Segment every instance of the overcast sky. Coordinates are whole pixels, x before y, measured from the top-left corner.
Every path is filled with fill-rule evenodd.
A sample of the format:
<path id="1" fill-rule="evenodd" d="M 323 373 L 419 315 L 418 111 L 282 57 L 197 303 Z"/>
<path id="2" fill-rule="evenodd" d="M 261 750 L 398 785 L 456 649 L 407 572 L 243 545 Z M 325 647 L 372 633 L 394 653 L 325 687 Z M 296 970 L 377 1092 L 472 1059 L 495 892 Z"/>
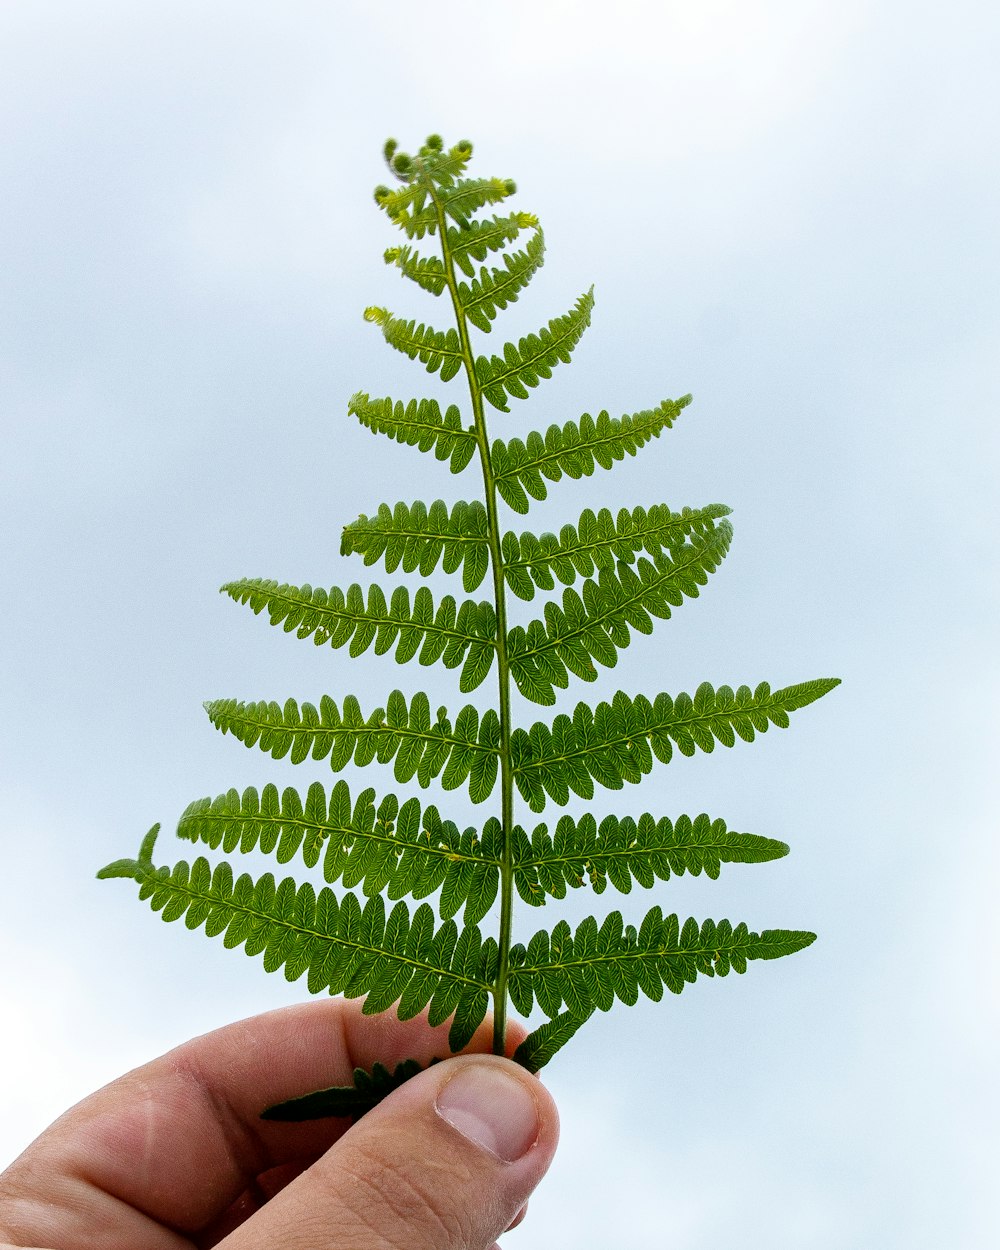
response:
<path id="1" fill-rule="evenodd" d="M 0 318 L 3 750 L 0 756 L 4 906 L 0 914 L 0 1161 L 13 1156 L 63 1108 L 102 1082 L 195 1034 L 307 993 L 138 905 L 127 882 L 95 882 L 97 867 L 133 850 L 154 820 L 169 830 L 191 798 L 266 781 L 304 785 L 300 774 L 213 732 L 200 705 L 213 696 L 316 699 L 358 690 L 372 707 L 395 685 L 456 701 L 452 675 L 300 645 L 215 593 L 224 580 L 247 575 L 331 586 L 375 575 L 338 555 L 340 526 L 384 500 L 471 496 L 476 483 L 359 428 L 344 412 L 354 390 L 400 396 L 447 393 L 361 321 L 369 302 L 440 322 L 442 309 L 381 263 L 396 236 L 371 199 L 387 134 L 414 148 L 430 130 L 476 142 L 475 171 L 517 178 L 517 207 L 538 213 L 547 232 L 547 263 L 493 337 L 534 330 L 596 283 L 594 323 L 569 366 L 491 428 L 504 436 L 605 408 L 618 415 L 690 391 L 696 399 L 674 429 L 615 472 L 556 487 L 529 527 L 556 529 L 587 506 L 724 502 L 734 507 L 734 549 L 706 590 L 579 697 L 840 675 L 844 686 L 756 744 L 676 762 L 637 789 L 601 797 L 602 811 L 709 814 L 792 845 L 789 859 L 635 893 L 621 902 L 630 918 L 649 906 L 820 933 L 807 953 L 591 1021 L 547 1076 L 563 1110 L 564 1144 L 512 1247 L 653 1250 L 986 1250 L 996 1245 L 997 849 L 997 471 L 999 19 L 994 5 L 802 0 L 483 4 L 51 2 L 0 5 Z M 546 921 L 618 906 L 610 894 L 550 907 Z"/>

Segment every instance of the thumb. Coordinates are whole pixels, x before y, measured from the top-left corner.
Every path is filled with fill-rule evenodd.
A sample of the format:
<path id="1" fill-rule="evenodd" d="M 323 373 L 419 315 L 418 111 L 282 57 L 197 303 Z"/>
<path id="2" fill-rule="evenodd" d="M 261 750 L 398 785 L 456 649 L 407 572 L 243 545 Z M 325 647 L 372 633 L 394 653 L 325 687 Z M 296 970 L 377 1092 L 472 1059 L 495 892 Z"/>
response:
<path id="1" fill-rule="evenodd" d="M 326 1154 L 221 1244 L 220 1250 L 397 1250 L 495 1250 L 495 1240 L 510 1226 L 551 1163 L 558 1136 L 558 1119 L 553 1100 L 538 1080 L 518 1065 L 499 1057 L 469 1055 L 443 1062 L 411 1079 L 361 1119 Z"/>

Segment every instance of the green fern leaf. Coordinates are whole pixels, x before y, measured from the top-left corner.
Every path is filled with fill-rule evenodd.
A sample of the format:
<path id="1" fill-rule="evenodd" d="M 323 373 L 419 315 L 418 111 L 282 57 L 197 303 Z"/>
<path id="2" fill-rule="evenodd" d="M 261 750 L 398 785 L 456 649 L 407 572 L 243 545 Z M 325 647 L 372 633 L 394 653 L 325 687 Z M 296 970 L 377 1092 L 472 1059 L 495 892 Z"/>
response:
<path id="1" fill-rule="evenodd" d="M 496 945 L 490 940 L 483 942 L 476 925 L 467 925 L 459 935 L 453 920 L 447 920 L 435 931 L 431 906 L 422 903 L 411 918 L 405 902 L 397 902 L 388 916 L 381 895 L 372 896 L 364 905 L 350 891 L 338 898 L 326 887 L 316 892 L 309 883 L 298 885 L 289 877 L 277 883 L 269 872 L 255 881 L 246 873 L 235 879 L 226 861 L 213 867 L 201 856 L 191 864 L 181 860 L 171 868 L 154 866 L 147 838 L 148 855 L 132 861 L 130 874 L 140 887 L 139 895 L 168 922 L 183 918 L 190 930 L 204 926 L 209 936 L 222 937 L 227 948 L 244 947 L 247 956 L 262 956 L 267 971 L 283 970 L 289 981 L 307 974 L 310 991 L 366 998 L 362 1011 L 372 1015 L 399 999 L 398 1012 L 401 1019 L 411 1018 L 427 1008 L 433 1025 L 455 1016 L 448 1042 L 454 1050 L 465 1045 L 485 1016 L 489 992 L 496 979 Z"/>
<path id="2" fill-rule="evenodd" d="M 518 212 L 504 217 L 495 217 L 490 220 L 470 223 L 468 228 L 463 230 L 449 229 L 447 235 L 450 252 L 455 263 L 469 279 L 476 277 L 475 261 L 483 262 L 490 252 L 499 251 L 517 239 L 523 229 L 538 229 L 538 220 L 532 213 Z"/>
<path id="3" fill-rule="evenodd" d="M 268 1107 L 261 1114 L 262 1119 L 283 1122 L 302 1122 L 331 1117 L 349 1118 L 356 1121 L 404 1083 L 440 1060 L 434 1058 L 425 1066 L 411 1059 L 398 1064 L 392 1072 L 376 1061 L 370 1074 L 361 1068 L 355 1068 L 353 1085 L 327 1088 Z"/>
<path id="4" fill-rule="evenodd" d="M 743 923 L 686 920 L 682 926 L 677 915 L 664 916 L 658 906 L 648 911 L 639 930 L 625 926 L 620 912 L 612 912 L 599 927 L 593 916 L 584 920 L 572 935 L 565 921 L 558 922 L 551 934 L 540 930 L 526 945 L 512 947 L 510 991 L 518 1010 L 526 1015 L 536 1003 L 549 1018 L 557 1019 L 564 1004 L 575 1018 L 595 1010 L 608 1011 L 616 999 L 633 1006 L 640 992 L 658 1002 L 665 988 L 678 994 L 699 976 L 725 976 L 731 971 L 743 974 L 749 961 L 776 958 L 803 949 L 815 940 L 815 934 L 802 931 L 768 930 L 755 934 Z"/>
<path id="5" fill-rule="evenodd" d="M 685 538 L 712 532 L 715 521 L 728 515 L 731 509 L 721 504 L 711 504 L 699 509 L 684 508 L 680 513 L 671 512 L 667 505 L 655 505 L 650 508 L 620 509 L 616 519 L 606 507 L 596 513 L 585 508 L 576 526 L 565 524 L 558 534 L 505 533 L 502 541 L 503 571 L 508 587 L 520 598 L 531 601 L 537 588 L 548 591 L 555 588 L 556 580 L 570 586 L 578 576 L 589 577 L 597 570 L 614 569 L 620 561 L 632 565 L 640 551 L 652 556 L 681 545 Z"/>
<path id="6" fill-rule="evenodd" d="M 528 1035 L 516 1049 L 512 1058 L 533 1073 L 539 1072 L 576 1033 L 593 1012 L 577 1016 L 569 1012 L 563 1012 L 544 1023 Z"/>
<path id="7" fill-rule="evenodd" d="M 447 381 L 454 377 L 463 365 L 463 354 L 458 334 L 455 329 L 439 332 L 425 325 L 395 317 L 385 308 L 371 306 L 364 311 L 365 320 L 379 325 L 386 340 L 392 347 L 413 359 L 419 359 L 430 373 L 440 372 L 441 380 Z"/>
<path id="8" fill-rule="evenodd" d="M 374 433 L 383 433 L 400 443 L 418 447 L 422 452 L 433 449 L 438 460 L 449 460 L 451 472 L 458 473 L 467 466 L 475 453 L 477 443 L 474 429 L 462 427 L 460 410 L 452 404 L 443 415 L 437 401 L 432 399 L 412 400 L 407 404 L 387 398 L 371 400 L 365 392 L 358 392 L 349 401 L 348 412 Z"/>
<path id="9" fill-rule="evenodd" d="M 445 789 L 460 788 L 476 770 L 470 786 L 475 801 L 482 801 L 491 793 L 496 781 L 499 751 L 499 720 L 493 708 L 481 714 L 470 705 L 460 709 L 453 728 L 443 707 L 432 723 L 427 695 L 419 692 L 409 703 L 399 690 L 391 692 L 385 708 L 377 708 L 365 718 L 355 696 L 346 696 L 341 707 L 327 695 L 316 706 L 289 699 L 283 706 L 275 702 L 240 702 L 234 699 L 215 700 L 204 705 L 212 723 L 224 733 L 229 733 L 249 747 L 255 745 L 276 759 L 287 757 L 294 763 L 328 758 L 335 773 L 353 762 L 356 766 L 394 762 L 395 779 L 403 784 L 415 778 L 425 788 L 440 775 Z"/>
<path id="10" fill-rule="evenodd" d="M 507 1007 L 549 1017 L 517 1049 L 513 1058 L 535 1072 L 563 1046 L 594 1011 L 682 990 L 687 983 L 801 950 L 813 934 L 667 916 L 655 906 L 636 929 L 617 913 L 537 932 L 527 944 L 512 944 L 515 896 L 536 907 L 582 886 L 625 893 L 686 873 L 717 878 L 724 863 L 759 863 L 788 853 L 783 841 L 730 831 L 719 819 L 568 815 L 528 831 L 517 822 L 519 801 L 532 811 L 636 783 L 659 762 L 753 739 L 839 684 L 828 678 L 773 690 L 701 684 L 693 695 L 625 695 L 519 727 L 512 692 L 549 706 L 573 674 L 588 682 L 687 598 L 696 598 L 729 549 L 727 507 L 586 509 L 557 533 L 501 533 L 498 500 L 522 514 L 564 476 L 579 480 L 632 456 L 675 423 L 690 395 L 613 420 L 606 411 L 505 439 L 491 439 L 485 404 L 504 413 L 570 358 L 593 315 L 593 288 L 540 331 L 477 358 L 470 343 L 518 299 L 545 258 L 543 234 L 532 213 L 492 211 L 516 191 L 509 179 L 468 176 L 472 145 L 431 135 L 412 156 L 388 140 L 383 153 L 396 188 L 376 187 L 374 199 L 407 240 L 385 252 L 385 260 L 428 295 L 446 298 L 454 323 L 443 331 L 372 306 L 365 313 L 392 346 L 448 382 L 464 371 L 469 408 L 354 394 L 347 409 L 363 426 L 463 470 L 480 454 L 481 490 L 473 501 L 383 504 L 342 529 L 341 552 L 420 578 L 460 572 L 466 596 L 487 585 L 489 602 L 435 595 L 429 586 L 314 588 L 251 578 L 227 583 L 223 592 L 290 633 L 359 656 L 367 650 L 458 670 L 463 693 L 497 676 L 495 705 L 432 713 L 428 695 L 391 692 L 383 707 L 363 711 L 356 696 L 300 703 L 213 701 L 205 707 L 217 729 L 291 764 L 327 760 L 332 771 L 386 764 L 402 787 L 465 789 L 474 804 L 495 803 L 478 828 L 461 828 L 409 794 L 352 793 L 345 779 L 300 790 L 269 785 L 198 799 L 181 815 L 177 835 L 217 853 L 261 853 L 323 873 L 323 884 L 235 874 L 229 862 L 153 863 L 159 825 L 146 834 L 136 858 L 115 860 L 98 875 L 130 879 L 162 919 L 200 928 L 317 991 L 364 997 L 367 1014 L 392 1009 L 404 1020 L 424 1011 L 432 1026 L 450 1019 L 449 1047 L 460 1049 L 493 1006 L 493 1053 L 507 1054 Z M 412 1062 L 355 1072 L 354 1083 L 269 1108 L 269 1118 L 292 1120 L 362 1113 L 424 1066 Z M 525 625 L 512 624 L 510 594 L 530 602 L 538 591 L 560 593 Z M 477 927 L 497 907 L 497 939 Z"/>
<path id="11" fill-rule="evenodd" d="M 420 501 L 410 505 L 401 502 L 392 507 L 380 503 L 376 517 L 362 516 L 342 530 L 341 555 L 363 554 L 366 566 L 383 559 L 388 572 L 394 572 L 401 563 L 405 573 L 419 571 L 422 576 L 429 576 L 443 559 L 443 568 L 448 574 L 462 569 L 464 590 L 472 592 L 480 585 L 489 568 L 488 519 L 483 503 L 459 501 L 450 507 L 439 499 L 428 507 Z"/>
<path id="12" fill-rule="evenodd" d="M 450 669 L 463 664 L 474 647 L 474 659 L 463 672 L 462 689 L 469 690 L 486 678 L 495 655 L 496 621 L 492 603 L 464 601 L 459 606 L 451 595 L 443 597 L 437 607 L 427 586 L 418 587 L 411 605 L 408 587 L 396 587 L 388 604 L 380 587 L 369 586 L 366 599 L 362 586 L 352 583 L 345 592 L 335 586 L 328 591 L 310 586 L 294 587 L 266 579 L 244 579 L 224 585 L 221 591 L 237 602 L 249 606 L 255 614 L 267 611 L 271 625 L 281 624 L 285 632 L 337 648 L 349 645 L 351 657 L 358 656 L 374 644 L 375 654 L 384 654 L 395 646 L 395 660 L 402 664 L 416 657 L 423 666 L 440 661 Z"/>
<path id="13" fill-rule="evenodd" d="M 499 203 L 515 192 L 515 185 L 510 179 L 490 178 L 462 179 L 452 185 L 441 185 L 437 198 L 445 214 L 464 230 L 470 225 L 470 214 L 488 205 Z"/>
<path id="14" fill-rule="evenodd" d="M 594 302 L 593 287 L 586 294 L 580 297 L 572 311 L 551 321 L 537 333 L 522 338 L 516 345 L 508 342 L 504 348 L 504 356 L 480 357 L 475 362 L 476 379 L 484 397 L 497 409 L 504 412 L 509 411 L 505 396 L 528 399 L 528 388 L 535 388 L 541 379 L 551 377 L 551 371 L 559 362 L 568 363 L 572 351 L 589 325 Z"/>
<path id="15" fill-rule="evenodd" d="M 731 747 L 737 734 L 748 743 L 770 726 L 788 727 L 788 712 L 804 707 L 839 685 L 839 679 L 817 679 L 772 692 L 768 683 L 760 683 L 755 691 L 744 685 L 734 692 L 728 685 L 716 689 L 704 682 L 693 696 L 658 694 L 652 702 L 643 696 L 632 698 L 619 691 L 610 703 L 602 702 L 593 709 L 579 702 L 572 718 L 560 713 L 550 727 L 537 721 L 529 730 L 515 729 L 510 737 L 515 784 L 533 811 L 542 811 L 547 795 L 558 804 L 566 804 L 570 791 L 584 798 L 593 798 L 594 783 L 616 791 L 626 783 L 635 784 L 651 771 L 654 759 L 669 764 L 675 744 L 683 755 L 692 755 L 699 749 L 711 753 L 716 741 Z"/>
<path id="16" fill-rule="evenodd" d="M 595 420 L 587 413 L 579 421 L 549 426 L 544 435 L 534 430 L 525 439 L 496 440 L 491 444 L 490 456 L 495 485 L 502 498 L 516 512 L 527 513 L 530 497 L 540 501 L 547 497 L 546 479 L 559 482 L 564 474 L 574 479 L 592 475 L 595 465 L 608 469 L 627 455 L 634 455 L 636 451 L 673 424 L 679 414 L 691 401 L 690 394 L 678 400 L 664 400 L 658 408 L 612 419 L 605 410 Z"/>
<path id="17" fill-rule="evenodd" d="M 590 885 L 598 895 L 609 885 L 623 893 L 631 892 L 633 881 L 644 888 L 651 888 L 655 882 L 686 873 L 718 878 L 722 863 L 760 863 L 785 856 L 789 849 L 786 843 L 762 836 L 730 831 L 722 819 L 711 820 L 704 812 L 693 819 L 683 814 L 674 823 L 665 817 L 658 820 L 646 812 L 637 819 L 607 815 L 600 823 L 589 812 L 580 817 L 561 816 L 551 836 L 545 823 L 537 825 L 530 838 L 519 825 L 514 832 L 514 880 L 520 896 L 528 905 L 541 906 L 547 897 L 564 898 L 568 889 Z"/>
<path id="18" fill-rule="evenodd" d="M 544 241 L 542 231 L 538 228 L 523 251 L 503 255 L 505 268 L 481 269 L 479 276 L 470 284 L 460 283 L 458 287 L 458 300 L 468 319 L 483 332 L 489 332 L 498 313 L 512 304 L 544 262 Z"/>
<path id="19" fill-rule="evenodd" d="M 384 259 L 387 264 L 395 264 L 402 274 L 433 295 L 439 295 L 446 289 L 447 283 L 446 273 L 442 261 L 436 256 L 423 257 L 412 247 L 405 245 L 388 249 L 384 252 Z"/>
<path id="20" fill-rule="evenodd" d="M 460 831 L 452 821 L 443 820 L 434 804 L 422 809 L 417 799 L 385 795 L 377 804 L 374 789 L 364 789 L 353 801 L 347 783 L 341 779 L 328 794 L 320 782 L 311 783 L 304 801 L 295 789 L 266 785 L 260 793 L 253 787 L 195 801 L 183 812 L 176 831 L 179 837 L 231 852 L 272 854 L 283 865 L 299 855 L 310 869 L 320 863 L 326 884 L 341 882 L 350 889 L 360 886 L 367 897 L 384 892 L 392 901 L 408 896 L 421 900 L 440 890 L 439 911 L 443 920 L 453 917 L 463 906 L 465 923 L 478 923 L 496 900 L 502 851 L 498 820 L 488 820 L 481 836 L 474 827 Z"/>
<path id="21" fill-rule="evenodd" d="M 376 201 L 393 223 L 403 230 L 412 238 L 421 238 L 428 234 L 434 235 L 438 227 L 438 217 L 433 204 L 428 205 L 431 187 L 445 188 L 454 185 L 457 178 L 464 172 L 472 153 L 471 144 L 463 142 L 456 145 L 446 153 L 421 150 L 422 165 L 426 178 L 414 182 L 402 174 L 405 185 L 393 191 L 383 187 L 377 188 L 375 194 Z M 394 169 L 394 173 L 400 176 L 401 171 Z"/>
<path id="22" fill-rule="evenodd" d="M 515 187 L 512 181 L 498 178 L 475 178 L 455 180 L 453 173 L 454 165 L 449 170 L 439 165 L 436 169 L 428 168 L 428 184 L 420 186 L 413 184 L 403 192 L 390 193 L 379 201 L 394 223 L 411 238 L 419 239 L 440 231 L 443 218 L 451 219 L 461 231 L 467 230 L 471 224 L 470 214 L 490 204 L 496 204 L 513 194 Z"/>
<path id="23" fill-rule="evenodd" d="M 545 621 L 532 621 L 526 628 L 516 627 L 507 634 L 511 674 L 523 695 L 546 705 L 555 702 L 554 687 L 565 688 L 568 684 L 568 671 L 589 682 L 597 678 L 595 663 L 614 668 L 619 650 L 629 646 L 631 628 L 648 635 L 653 629 L 652 617 L 667 619 L 686 596 L 694 598 L 727 553 L 732 531 L 726 520 L 666 555 L 659 553 L 632 566 L 621 562 L 616 572 L 605 566 L 597 579 L 584 581 L 581 595 L 571 588 L 564 591 L 562 609 L 553 603 L 546 604 Z"/>

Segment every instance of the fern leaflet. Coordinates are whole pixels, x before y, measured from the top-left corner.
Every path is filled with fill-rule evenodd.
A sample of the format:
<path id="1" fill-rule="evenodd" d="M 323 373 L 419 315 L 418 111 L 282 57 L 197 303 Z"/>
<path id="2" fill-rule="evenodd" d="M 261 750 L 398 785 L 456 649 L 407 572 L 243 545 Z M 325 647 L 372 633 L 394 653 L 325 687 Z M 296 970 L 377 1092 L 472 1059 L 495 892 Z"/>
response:
<path id="1" fill-rule="evenodd" d="M 537 228 L 525 251 L 504 255 L 505 270 L 495 268 L 488 270 L 484 267 L 470 285 L 463 282 L 458 284 L 458 299 L 467 318 L 479 329 L 488 334 L 492 327 L 491 323 L 501 311 L 515 300 L 543 263 L 544 241 L 541 230 Z"/>
<path id="2" fill-rule="evenodd" d="M 685 508 L 678 514 L 663 505 L 631 510 L 622 507 L 615 518 L 607 507 L 595 512 L 585 508 L 576 526 L 565 524 L 558 534 L 504 533 L 502 543 L 503 571 L 508 588 L 521 599 L 532 600 L 537 588 L 547 591 L 554 589 L 556 580 L 570 586 L 578 576 L 589 577 L 597 570 L 614 569 L 619 561 L 632 565 L 641 550 L 652 557 L 676 546 L 692 535 L 703 535 L 713 529 L 714 521 L 728 515 L 730 511 L 725 505 L 715 504 L 698 509 Z"/>
<path id="3" fill-rule="evenodd" d="M 430 373 L 440 371 L 441 380 L 447 381 L 454 377 L 462 367 L 463 356 L 457 332 L 453 328 L 442 333 L 412 320 L 408 321 L 395 317 L 385 308 L 371 306 L 365 310 L 365 320 L 376 324 L 380 327 L 387 342 L 412 360 L 419 359 Z"/>
<path id="4" fill-rule="evenodd" d="M 542 905 L 546 897 L 565 898 L 567 887 L 576 888 L 589 884 L 599 895 L 609 884 L 622 893 L 630 893 L 633 882 L 644 888 L 653 888 L 655 881 L 686 873 L 717 878 L 723 863 L 759 863 L 785 856 L 789 849 L 786 843 L 757 835 L 729 831 L 723 819 L 712 820 L 704 813 L 692 819 L 683 815 L 674 822 L 665 817 L 657 820 L 647 812 L 638 818 L 607 816 L 599 822 L 588 812 L 577 819 L 565 814 L 559 820 L 552 835 L 544 823 L 535 827 L 530 838 L 520 826 L 515 829 L 514 864 L 515 883 L 522 900 L 532 905 Z"/>
<path id="5" fill-rule="evenodd" d="M 372 1015 L 396 1003 L 400 1019 L 412 1018 L 427 1008 L 431 1022 L 441 1023 L 454 1015 L 449 1041 L 454 1049 L 461 1049 L 484 1018 L 496 972 L 497 948 L 493 938 L 483 940 L 476 924 L 466 925 L 460 933 L 452 919 L 435 928 L 431 905 L 422 903 L 411 917 L 405 902 L 397 902 L 387 916 L 382 895 L 373 895 L 364 905 L 349 890 L 338 897 L 326 887 L 317 893 L 309 882 L 299 885 L 290 877 L 277 882 L 269 872 L 255 881 L 246 873 L 234 879 L 229 863 L 221 862 L 213 868 L 204 857 L 168 868 L 154 866 L 155 828 L 135 861 L 121 861 L 101 871 L 101 877 L 130 876 L 140 884 L 139 896 L 168 921 L 183 919 L 190 930 L 204 926 L 208 936 L 222 937 L 227 948 L 244 947 L 247 956 L 262 956 L 266 971 L 282 970 L 291 982 L 307 973 L 310 991 L 365 997 L 364 1012 Z"/>
<path id="6" fill-rule="evenodd" d="M 393 763 L 395 779 L 402 783 L 415 779 L 424 788 L 440 776 L 444 789 L 456 789 L 468 781 L 470 796 L 476 803 L 487 800 L 497 779 L 500 729 L 497 713 L 489 708 L 482 714 L 469 704 L 459 711 L 453 727 L 443 706 L 432 723 L 427 695 L 418 692 L 409 703 L 399 690 L 391 692 L 385 708 L 377 708 L 365 718 L 355 696 L 347 696 L 340 707 L 329 695 L 322 698 L 319 707 L 289 699 L 283 706 L 275 702 L 242 702 L 227 698 L 205 704 L 211 723 L 250 747 L 256 745 L 276 759 L 288 756 L 293 763 L 329 758 L 332 771 L 340 771 L 349 764 Z"/>
<path id="7" fill-rule="evenodd" d="M 428 507 L 420 502 L 409 505 L 397 503 L 394 508 L 381 504 L 375 517 L 360 516 L 358 520 L 344 527 L 340 554 L 362 554 L 367 566 L 383 559 L 388 572 L 394 572 L 401 564 L 405 572 L 419 571 L 422 576 L 429 576 L 441 561 L 445 572 L 452 573 L 462 569 L 464 590 L 471 592 L 479 586 L 489 569 L 488 520 L 485 508 L 479 501 L 458 501 L 449 511 L 447 503 L 437 500 Z"/>
<path id="8" fill-rule="evenodd" d="M 459 408 L 451 405 L 443 415 L 434 399 L 412 400 L 405 405 L 400 401 L 393 402 L 390 398 L 371 400 L 365 392 L 357 392 L 348 403 L 348 411 L 374 433 L 383 433 L 398 442 L 427 451 L 433 449 L 438 460 L 449 460 L 451 471 L 456 474 L 466 467 L 474 455 L 476 448 L 475 431 L 463 428 Z"/>
<path id="9" fill-rule="evenodd" d="M 422 807 L 414 797 L 402 802 L 390 793 L 376 804 L 375 791 L 368 787 L 353 800 L 346 781 L 340 780 L 328 794 L 318 781 L 311 784 L 304 801 L 295 789 L 266 785 L 260 793 L 253 787 L 191 802 L 179 820 L 177 836 L 232 853 L 259 850 L 284 864 L 299 855 L 308 868 L 320 866 L 327 885 L 342 881 L 349 889 L 361 885 L 366 896 L 383 893 L 393 900 L 410 896 L 420 900 L 440 890 L 439 914 L 446 920 L 463 908 L 466 923 L 479 922 L 496 899 L 502 849 L 499 822 L 491 818 L 481 832 L 473 826 L 460 832 L 455 823 L 442 819 L 435 804 Z"/>
<path id="10" fill-rule="evenodd" d="M 448 246 L 454 263 L 470 280 L 476 277 L 475 261 L 483 262 L 491 251 L 500 251 L 506 246 L 517 239 L 522 230 L 538 228 L 538 219 L 529 213 L 520 212 L 503 217 L 495 217 L 487 221 L 471 221 L 467 229 L 458 230 L 451 228 L 447 231 Z"/>
<path id="11" fill-rule="evenodd" d="M 731 971 L 745 973 L 748 961 L 778 958 L 809 946 L 816 936 L 804 931 L 772 930 L 754 934 L 742 923 L 686 920 L 682 926 L 677 915 L 664 916 L 657 905 L 648 912 L 639 929 L 625 925 L 620 912 L 611 912 L 599 927 L 594 917 L 587 917 L 572 934 L 566 921 L 560 921 L 551 932 L 539 930 L 526 945 L 517 944 L 511 952 L 511 997 L 517 1010 L 528 1015 L 535 1002 L 550 1019 L 557 1018 L 564 1004 L 577 1019 L 596 1010 L 609 1011 L 616 999 L 628 1005 L 636 1004 L 640 990 L 653 1001 L 661 1000 L 664 987 L 677 995 L 699 976 L 725 976 Z"/>
<path id="12" fill-rule="evenodd" d="M 515 729 L 510 739 L 515 783 L 533 812 L 543 810 L 547 796 L 559 805 L 568 802 L 570 791 L 587 800 L 594 796 L 594 783 L 615 791 L 627 783 L 636 784 L 652 770 L 654 759 L 666 765 L 672 759 L 674 744 L 684 756 L 713 751 L 716 741 L 730 748 L 738 736 L 749 743 L 772 724 L 783 729 L 789 725 L 788 713 L 809 704 L 839 684 L 839 679 L 819 679 L 772 692 L 768 683 L 762 682 L 753 690 L 748 686 L 714 688 L 707 682 L 699 686 L 694 696 L 659 694 L 652 701 L 642 695 L 632 698 L 619 691 L 610 703 L 602 702 L 593 708 L 578 702 L 572 718 L 560 713 L 550 727 L 537 721 L 529 730 Z"/>
<path id="13" fill-rule="evenodd" d="M 536 387 L 541 379 L 551 377 L 552 370 L 559 362 L 568 363 L 572 352 L 590 323 L 594 300 L 592 289 L 579 298 L 572 311 L 551 321 L 537 333 L 521 338 L 517 345 L 506 343 L 503 358 L 495 355 L 488 359 L 484 356 L 478 357 L 475 364 L 476 381 L 484 398 L 500 411 L 507 412 L 506 396 L 528 399 L 528 388 Z"/>
<path id="14" fill-rule="evenodd" d="M 419 586 L 412 603 L 406 586 L 396 587 L 388 604 L 379 586 L 368 587 L 367 597 L 359 584 L 349 586 L 346 593 L 337 587 L 329 589 L 287 586 L 267 579 L 246 579 L 224 585 L 221 590 L 239 603 L 249 605 L 256 615 L 267 610 L 271 625 L 281 624 L 286 632 L 295 632 L 299 638 L 311 637 L 316 645 L 330 644 L 334 649 L 348 645 L 352 658 L 372 647 L 378 656 L 395 648 L 395 660 L 402 664 L 416 657 L 423 666 L 441 661 L 446 668 L 463 667 L 459 687 L 464 691 L 476 688 L 489 674 L 495 653 L 496 619 L 492 603 L 465 601 L 458 605 L 452 596 L 445 596 L 436 607 L 428 587 Z"/>
<path id="15" fill-rule="evenodd" d="M 727 551 L 732 529 L 724 520 L 716 529 L 666 554 L 656 554 L 651 561 L 643 558 L 633 567 L 622 562 L 616 572 L 604 567 L 596 580 L 586 580 L 580 594 L 570 588 L 564 591 L 562 609 L 551 602 L 546 605 L 544 622 L 535 620 L 525 628 L 516 627 L 508 634 L 508 651 L 512 676 L 522 694 L 536 703 L 551 704 L 555 701 L 554 688 L 568 686 L 568 670 L 587 682 L 597 679 L 596 664 L 614 668 L 618 651 L 629 646 L 631 628 L 645 634 L 652 633 L 652 616 L 667 620 L 685 596 L 696 597 Z"/>
<path id="16" fill-rule="evenodd" d="M 595 465 L 608 470 L 627 455 L 631 455 L 671 425 L 692 397 L 686 396 L 676 401 L 664 400 L 658 408 L 616 418 L 602 411 L 596 420 L 586 413 L 577 422 L 549 426 L 544 435 L 534 430 L 525 439 L 495 440 L 491 445 L 490 456 L 495 486 L 503 501 L 516 512 L 527 513 L 530 498 L 540 501 L 548 497 L 545 479 L 558 482 L 565 475 L 574 479 L 592 475 Z"/>

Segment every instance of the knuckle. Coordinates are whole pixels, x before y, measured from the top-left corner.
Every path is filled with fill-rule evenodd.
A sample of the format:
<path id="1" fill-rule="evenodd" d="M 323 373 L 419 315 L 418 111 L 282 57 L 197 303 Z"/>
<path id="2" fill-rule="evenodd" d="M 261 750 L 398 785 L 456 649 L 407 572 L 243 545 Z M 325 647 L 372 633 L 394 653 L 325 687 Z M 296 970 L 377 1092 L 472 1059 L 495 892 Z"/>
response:
<path id="1" fill-rule="evenodd" d="M 483 1187 L 475 1184 L 469 1170 L 459 1162 L 447 1167 L 424 1159 L 416 1171 L 411 1164 L 405 1169 L 367 1145 L 356 1146 L 341 1175 L 349 1174 L 351 1183 L 342 1194 L 344 1212 L 357 1230 L 345 1247 L 386 1250 L 463 1250 L 483 1243 L 482 1224 L 494 1222 L 488 1217 L 483 1221 Z"/>

